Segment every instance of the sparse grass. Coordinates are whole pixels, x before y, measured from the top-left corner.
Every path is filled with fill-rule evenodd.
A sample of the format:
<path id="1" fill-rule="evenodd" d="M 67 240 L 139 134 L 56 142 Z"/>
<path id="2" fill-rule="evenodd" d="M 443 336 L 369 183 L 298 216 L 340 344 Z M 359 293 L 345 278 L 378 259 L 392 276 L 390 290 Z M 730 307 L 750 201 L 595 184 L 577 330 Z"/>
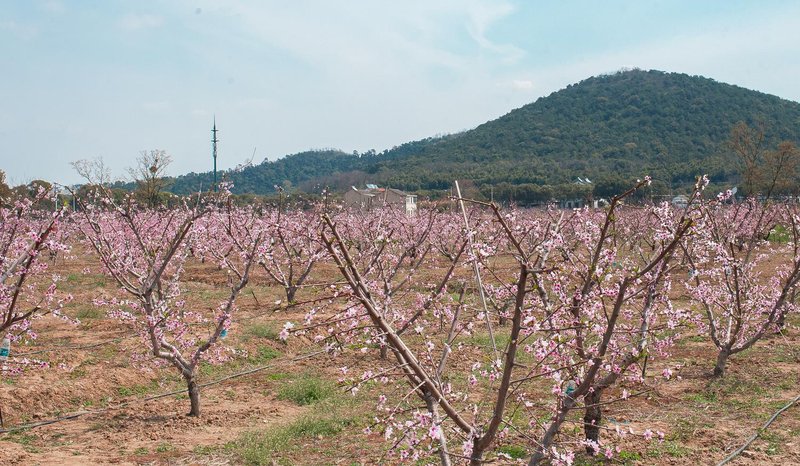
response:
<path id="1" fill-rule="evenodd" d="M 167 442 L 162 442 L 157 445 L 155 449 L 155 452 L 160 453 L 170 452 L 171 451 L 175 449 L 176 448 L 169 443 Z"/>
<path id="2" fill-rule="evenodd" d="M 574 461 L 574 466 L 593 466 L 600 465 L 604 464 L 603 460 L 597 457 L 593 457 L 585 454 L 577 454 Z"/>
<path id="3" fill-rule="evenodd" d="M 709 337 L 708 337 L 704 335 L 694 335 L 686 338 L 685 339 L 686 342 L 701 343 L 705 342 L 709 340 Z"/>
<path id="4" fill-rule="evenodd" d="M 145 447 L 138 447 L 140 448 L 136 448 L 133 452 L 133 454 L 139 456 L 143 455 L 147 455 L 149 452 L 149 450 Z"/>
<path id="5" fill-rule="evenodd" d="M 98 364 L 101 361 L 97 358 L 92 356 L 88 356 L 81 364 L 81 366 L 90 366 Z"/>
<path id="6" fill-rule="evenodd" d="M 711 382 L 702 396 L 709 400 L 714 400 L 719 402 L 725 407 L 737 410 L 745 410 L 750 411 L 761 406 L 766 401 L 765 396 L 768 391 L 763 384 L 757 381 L 744 378 L 737 374 L 729 373 L 724 377 L 716 379 Z M 755 415 L 757 413 L 747 413 Z"/>
<path id="7" fill-rule="evenodd" d="M 464 340 L 464 343 L 480 347 L 488 351 L 492 351 L 492 342 L 487 330 L 487 332 L 475 332 Z M 495 329 L 494 334 L 495 341 L 498 351 L 502 351 L 508 343 L 510 338 L 509 334 L 503 333 L 499 329 Z"/>
<path id="8" fill-rule="evenodd" d="M 123 386 L 117 388 L 117 392 L 119 396 L 123 397 L 134 396 L 140 396 L 148 393 L 158 388 L 158 383 L 155 381 L 148 385 L 135 385 L 127 387 Z"/>
<path id="9" fill-rule="evenodd" d="M 798 356 L 793 353 L 790 348 L 780 347 L 780 346 L 773 349 L 772 354 L 772 361 L 780 363 L 794 363 L 798 362 Z"/>
<path id="10" fill-rule="evenodd" d="M 333 394 L 333 385 L 329 382 L 319 378 L 308 375 L 304 375 L 297 379 L 284 384 L 278 391 L 278 399 L 285 400 L 289 400 L 301 406 L 312 404 L 328 398 Z"/>
<path id="11" fill-rule="evenodd" d="M 90 425 L 87 430 L 90 431 L 97 431 L 105 429 L 107 426 L 104 424 L 99 422 L 95 422 Z"/>
<path id="12" fill-rule="evenodd" d="M 497 452 L 503 453 L 509 456 L 513 459 L 520 459 L 525 457 L 528 453 L 525 447 L 520 446 L 516 445 L 504 445 L 499 448 Z"/>
<path id="13" fill-rule="evenodd" d="M 29 433 L 25 430 L 20 430 L 22 431 L 13 432 L 7 435 L 6 440 L 16 443 L 20 444 L 26 452 L 31 453 L 39 453 L 40 449 L 32 444 L 38 439 L 35 436 Z"/>
<path id="14" fill-rule="evenodd" d="M 758 434 L 760 439 L 766 442 L 766 445 L 763 450 L 768 455 L 772 456 L 780 453 L 781 447 L 785 440 L 783 436 L 775 432 L 771 431 L 762 431 Z"/>
<path id="15" fill-rule="evenodd" d="M 220 300 L 225 298 L 228 292 L 224 287 L 220 289 L 205 289 L 201 290 L 197 293 L 200 300 L 203 301 L 215 301 Z"/>
<path id="16" fill-rule="evenodd" d="M 195 445 L 192 450 L 192 453 L 199 455 L 210 455 L 215 453 L 220 447 L 205 445 Z"/>
<path id="17" fill-rule="evenodd" d="M 88 284 L 95 288 L 102 288 L 106 286 L 106 277 L 101 274 L 93 274 L 85 275 L 78 273 L 71 273 L 66 275 L 65 281 L 68 287 L 79 286 Z"/>
<path id="18" fill-rule="evenodd" d="M 789 242 L 792 238 L 791 231 L 784 226 L 780 224 L 778 224 L 770 231 L 768 237 L 768 241 L 778 244 L 785 244 Z"/>
<path id="19" fill-rule="evenodd" d="M 749 397 L 751 398 L 737 399 L 731 399 L 725 400 L 724 404 L 728 407 L 737 410 L 750 411 L 754 408 L 758 407 L 762 404 L 761 400 L 755 397 Z M 757 413 L 749 412 L 745 414 L 757 418 L 761 416 Z"/>
<path id="20" fill-rule="evenodd" d="M 242 435 L 236 440 L 225 445 L 224 449 L 234 455 L 244 464 L 253 465 L 289 464 L 286 459 L 280 457 L 284 454 L 300 448 L 301 439 L 313 438 L 317 440 L 337 435 L 347 428 L 355 424 L 356 418 L 349 414 L 343 414 L 348 411 L 339 403 L 331 403 L 327 406 L 322 407 L 302 416 L 289 424 L 261 431 L 251 432 Z"/>
<path id="21" fill-rule="evenodd" d="M 214 365 L 204 361 L 198 366 L 198 374 L 205 377 L 220 377 L 233 371 L 241 369 L 247 365 L 262 365 L 280 356 L 280 352 L 266 345 L 258 347 L 254 352 L 250 352 L 246 359 L 233 360 L 223 364 Z"/>
<path id="22" fill-rule="evenodd" d="M 667 456 L 675 458 L 680 458 L 688 456 L 691 452 L 690 449 L 682 445 L 681 442 L 671 441 L 666 441 L 647 450 L 647 456 L 651 458 L 660 458 L 663 456 Z"/>
<path id="23" fill-rule="evenodd" d="M 88 320 L 92 320 L 101 318 L 104 316 L 104 312 L 97 308 L 92 307 L 88 308 L 84 307 L 78 310 L 76 314 L 76 318 L 82 321 Z"/>
<path id="24" fill-rule="evenodd" d="M 701 392 L 699 393 L 691 394 L 686 397 L 686 400 L 701 404 L 709 404 L 716 403 L 718 400 L 716 392 Z"/>
<path id="25" fill-rule="evenodd" d="M 282 354 L 280 352 L 268 346 L 259 346 L 255 352 L 255 354 L 248 355 L 247 362 L 254 364 L 262 364 L 276 358 Z"/>
<path id="26" fill-rule="evenodd" d="M 246 342 L 253 338 L 267 339 L 275 341 L 279 341 L 279 332 L 272 323 L 258 323 L 247 326 L 244 330 L 242 340 Z"/>
<path id="27" fill-rule="evenodd" d="M 675 420 L 671 432 L 668 439 L 682 444 L 691 438 L 696 431 L 697 424 L 695 419 L 680 418 Z"/>
<path id="28" fill-rule="evenodd" d="M 205 377 L 216 377 L 224 373 L 225 373 L 224 365 L 219 365 L 211 364 L 205 361 L 201 361 L 196 370 L 198 375 Z"/>
<path id="29" fill-rule="evenodd" d="M 624 464 L 632 464 L 642 459 L 642 455 L 638 452 L 634 452 L 623 450 L 618 453 L 617 458 L 620 461 Z"/>
<path id="30" fill-rule="evenodd" d="M 31 445 L 37 438 L 26 430 L 20 430 L 15 432 L 9 433 L 6 437 L 7 440 L 22 445 Z"/>

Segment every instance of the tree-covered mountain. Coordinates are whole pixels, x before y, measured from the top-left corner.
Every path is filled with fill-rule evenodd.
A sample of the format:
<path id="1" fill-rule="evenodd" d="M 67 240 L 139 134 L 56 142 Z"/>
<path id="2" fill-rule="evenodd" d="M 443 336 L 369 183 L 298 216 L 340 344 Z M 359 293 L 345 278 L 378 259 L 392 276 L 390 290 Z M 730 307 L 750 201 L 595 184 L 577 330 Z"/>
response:
<path id="1" fill-rule="evenodd" d="M 218 178 L 228 180 L 234 183 L 234 193 L 271 194 L 275 192 L 275 186 L 296 186 L 325 175 L 332 174 L 339 174 L 358 169 L 361 161 L 359 156 L 332 149 L 309 151 L 286 156 L 276 161 L 265 161 L 258 165 L 218 173 Z M 213 172 L 199 173 L 192 173 L 174 178 L 170 191 L 180 194 L 187 194 L 207 189 L 213 184 Z"/>
<path id="2" fill-rule="evenodd" d="M 455 179 L 470 180 L 483 191 L 489 188 L 530 199 L 547 198 L 569 191 L 576 177 L 592 179 L 596 196 L 604 196 L 617 191 L 631 179 L 650 173 L 657 182 L 653 184 L 663 192 L 683 189 L 694 182 L 695 176 L 706 173 L 719 184 L 737 182 L 738 170 L 725 144 L 734 125 L 741 120 L 753 126 L 763 125 L 767 142 L 772 145 L 782 140 L 800 141 L 800 104 L 773 96 L 697 76 L 656 71 L 633 70 L 589 78 L 508 113 L 504 116 L 459 134 L 410 142 L 381 153 L 353 154 L 331 150 L 305 152 L 226 174 L 234 183 L 236 191 L 263 194 L 274 192 L 274 185 L 286 185 L 313 191 L 326 184 L 340 190 L 366 181 L 413 191 L 447 190 Z M 211 184 L 211 173 L 185 175 L 174 180 L 173 192 L 186 193 Z"/>

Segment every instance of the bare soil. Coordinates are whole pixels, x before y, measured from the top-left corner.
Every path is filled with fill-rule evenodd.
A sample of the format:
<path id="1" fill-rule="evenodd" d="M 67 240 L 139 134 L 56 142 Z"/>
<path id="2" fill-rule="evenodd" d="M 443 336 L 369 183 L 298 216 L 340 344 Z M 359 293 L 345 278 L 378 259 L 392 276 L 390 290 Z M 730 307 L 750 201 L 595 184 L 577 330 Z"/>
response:
<path id="1" fill-rule="evenodd" d="M 51 369 L 30 371 L 0 383 L 0 407 L 6 428 L 91 410 L 91 414 L 0 436 L 0 464 L 18 465 L 153 464 L 240 464 L 243 460 L 223 446 L 246 434 L 290 423 L 317 408 L 276 397 L 284 378 L 307 372 L 336 383 L 338 365 L 359 365 L 359 361 L 329 362 L 324 356 L 292 362 L 292 358 L 317 349 L 300 341 L 286 346 L 272 337 L 253 334 L 254 327 L 279 329 L 283 321 L 301 319 L 302 311 L 285 310 L 281 292 L 259 277 L 241 297 L 239 319 L 230 332 L 232 345 L 256 355 L 265 346 L 279 355 L 270 361 L 235 362 L 201 373 L 201 384 L 260 365 L 271 364 L 267 369 L 201 389 L 202 417 L 187 417 L 188 400 L 183 393 L 143 402 L 147 397 L 185 388 L 171 368 L 144 371 L 129 360 L 129 350 L 140 343 L 128 328 L 108 318 L 91 304 L 93 298 L 114 289 L 88 254 L 56 265 L 66 278 L 62 287 L 76 296 L 67 312 L 83 316 L 77 329 L 49 317 L 38 323 L 40 336 L 34 343 L 11 350 L 50 362 Z M 630 436 L 622 440 L 614 464 L 669 465 L 715 464 L 753 435 L 772 414 L 800 392 L 800 331 L 790 326 L 783 335 L 773 335 L 750 350 L 731 358 L 728 374 L 722 379 L 709 378 L 716 352 L 706 339 L 696 334 L 684 337 L 673 351 L 680 367 L 672 379 L 661 381 L 645 394 L 604 407 L 604 437 L 616 436 L 613 429 L 661 430 L 667 434 L 664 443 Z M 296 447 L 276 454 L 276 464 L 375 464 L 382 459 L 387 446 L 379 433 L 364 434 L 367 421 L 359 421 L 334 434 L 298 439 Z M 800 465 L 800 405 L 787 411 L 730 465 Z M 189 267 L 195 299 L 213 296 L 223 285 L 207 265 Z M 358 410 L 363 420 L 375 401 L 367 396 Z M 575 436 L 580 430 L 577 413 L 573 425 L 564 434 Z M 604 461 L 580 456 L 581 464 L 600 464 Z M 662 367 L 648 367 L 648 374 L 658 374 Z M 512 435 L 506 444 L 523 442 Z M 88 275 L 81 272 L 87 266 L 93 270 Z M 612 400 L 624 386 L 608 396 Z M 331 277 L 336 271 L 324 270 Z M 314 290 L 302 291 L 313 296 Z"/>

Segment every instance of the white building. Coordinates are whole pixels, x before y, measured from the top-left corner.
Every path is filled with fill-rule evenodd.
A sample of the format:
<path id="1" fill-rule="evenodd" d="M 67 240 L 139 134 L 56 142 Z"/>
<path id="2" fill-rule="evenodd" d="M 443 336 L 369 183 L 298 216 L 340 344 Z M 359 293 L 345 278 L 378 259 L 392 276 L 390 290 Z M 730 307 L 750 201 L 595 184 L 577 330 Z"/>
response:
<path id="1" fill-rule="evenodd" d="M 354 187 L 344 195 L 346 205 L 363 209 L 368 209 L 385 205 L 391 205 L 402 206 L 408 215 L 414 215 L 417 210 L 417 196 L 403 191 L 391 188 L 379 188 L 374 185 L 368 184 L 367 189 L 361 190 Z"/>

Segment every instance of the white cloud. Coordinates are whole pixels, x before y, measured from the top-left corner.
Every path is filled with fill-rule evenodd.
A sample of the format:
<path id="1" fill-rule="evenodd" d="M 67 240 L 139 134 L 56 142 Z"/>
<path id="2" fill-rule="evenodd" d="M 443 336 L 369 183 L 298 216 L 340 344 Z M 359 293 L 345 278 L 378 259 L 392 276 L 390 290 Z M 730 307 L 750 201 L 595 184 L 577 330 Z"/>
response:
<path id="1" fill-rule="evenodd" d="M 0 31 L 6 31 L 19 38 L 25 40 L 31 40 L 39 34 L 39 29 L 35 26 L 18 22 L 13 20 L 6 20 L 4 21 L 0 21 Z"/>
<path id="2" fill-rule="evenodd" d="M 315 2 L 311 14 L 305 9 L 279 3 L 239 1 L 223 3 L 208 1 L 200 5 L 206 18 L 217 15 L 239 24 L 238 33 L 255 47 L 270 46 L 287 52 L 294 58 L 328 75 L 393 76 L 405 82 L 412 77 L 421 76 L 429 67 L 442 68 L 466 75 L 480 64 L 498 61 L 508 65 L 518 61 L 525 53 L 514 45 L 495 43 L 488 38 L 488 32 L 494 24 L 512 13 L 515 9 L 506 1 L 473 0 L 465 3 L 459 0 L 384 2 L 351 0 L 347 2 Z M 461 43 L 451 39 L 463 34 L 473 40 L 479 52 L 463 49 Z M 190 4 L 195 8 L 197 0 Z"/>
<path id="3" fill-rule="evenodd" d="M 282 144 L 276 153 L 286 153 L 313 146 L 331 146 L 381 149 L 440 132 L 456 131 L 476 126 L 490 117 L 496 117 L 527 100 L 527 94 L 511 89 L 511 82 L 520 75 L 512 72 L 523 53 L 513 45 L 491 40 L 493 29 L 515 11 L 509 1 L 461 0 L 382 2 L 351 0 L 344 2 L 314 2 L 312 10 L 281 2 L 272 2 L 191 0 L 183 5 L 187 12 L 202 7 L 202 16 L 194 16 L 196 33 L 207 37 L 216 30 L 209 25 L 224 25 L 226 35 L 211 43 L 236 43 L 237 47 L 229 55 L 197 42 L 193 55 L 205 57 L 236 77 L 238 88 L 252 87 L 253 97 L 272 99 L 270 110 L 283 114 L 272 123 L 279 135 L 268 142 L 272 145 Z M 265 73 L 259 64 L 277 59 L 286 66 L 285 73 L 278 71 Z M 253 79 L 259 73 L 264 79 Z"/>
<path id="4" fill-rule="evenodd" d="M 73 67 L 104 78 L 96 87 L 62 80 L 29 83 L 21 69 L 14 95 L 38 97 L 38 107 L 19 97 L 0 116 L 0 127 L 16 138 L 11 150 L 26 154 L 61 152 L 63 161 L 101 154 L 123 167 L 138 149 L 162 147 L 175 153 L 175 172 L 207 170 L 207 158 L 199 162 L 195 154 L 207 154 L 212 114 L 222 128 L 221 159 L 232 165 L 259 148 L 257 158 L 274 157 L 314 147 L 338 147 L 348 150 L 382 149 L 426 136 L 468 129 L 581 79 L 629 66 L 699 74 L 800 101 L 795 77 L 800 75 L 800 29 L 794 24 L 800 15 L 798 7 L 781 6 L 782 15 L 767 16 L 779 7 L 759 8 L 759 16 L 736 19 L 737 15 L 723 15 L 742 24 L 722 24 L 714 14 L 698 30 L 682 23 L 673 25 L 684 34 L 657 41 L 652 34 L 631 34 L 629 43 L 610 50 L 579 35 L 543 34 L 529 18 L 538 7 L 516 0 L 367 0 L 292 2 L 272 0 L 156 0 L 124 17 L 115 5 L 96 12 L 121 31 L 146 31 L 170 25 L 174 60 L 154 63 L 148 47 L 119 47 L 119 43 L 92 42 L 99 50 L 124 52 L 125 64 L 97 62 L 109 53 L 82 53 Z M 53 19 L 41 14 L 26 27 L 20 18 L 1 17 L 0 34 L 5 41 L 25 46 L 17 36 L 45 40 L 61 40 L 61 35 L 48 33 Z M 53 115 L 49 108 L 73 109 L 72 101 L 85 104 L 84 123 L 92 137 L 62 129 L 73 117 L 67 109 Z M 63 22 L 58 27 L 70 28 L 74 37 L 95 32 L 79 21 Z M 564 22 L 582 13 L 566 7 L 551 21 Z M 108 119 L 109 110 L 119 108 L 120 118 Z M 70 13 L 82 8 L 64 1 Z M 39 58 L 51 70 L 53 59 Z M 619 27 L 611 18 L 607 28 Z M 60 141 L 55 150 L 48 141 Z"/>
<path id="5" fill-rule="evenodd" d="M 511 86 L 513 89 L 521 91 L 531 91 L 534 87 L 534 81 L 522 79 L 512 80 Z"/>
<path id="6" fill-rule="evenodd" d="M 123 29 L 129 31 L 134 31 L 157 28 L 163 25 L 165 19 L 161 16 L 148 14 L 126 14 L 119 22 L 119 26 Z"/>
<path id="7" fill-rule="evenodd" d="M 67 10 L 64 5 L 61 1 L 57 0 L 50 0 L 44 2 L 40 4 L 40 8 L 47 13 L 52 14 L 59 14 L 63 13 Z"/>
<path id="8" fill-rule="evenodd" d="M 751 22 L 735 27 L 725 23 L 709 24 L 701 31 L 654 42 L 641 42 L 633 46 L 592 56 L 560 65 L 528 71 L 537 75 L 537 83 L 552 92 L 587 77 L 633 67 L 699 75 L 748 88 L 774 94 L 784 98 L 800 101 L 800 92 L 795 84 L 796 80 L 786 77 L 800 75 L 800 30 L 796 26 L 796 18 L 800 17 L 800 9 L 795 7 L 778 13 L 771 17 L 755 18 Z"/>
<path id="9" fill-rule="evenodd" d="M 513 13 L 514 7 L 510 4 L 506 2 L 494 2 L 490 3 L 475 1 L 469 4 L 467 11 L 470 20 L 467 25 L 467 29 L 470 35 L 481 48 L 488 50 L 496 55 L 504 62 L 510 64 L 516 63 L 525 56 L 525 51 L 511 44 L 499 44 L 492 41 L 487 37 L 487 30 L 496 22 Z"/>

